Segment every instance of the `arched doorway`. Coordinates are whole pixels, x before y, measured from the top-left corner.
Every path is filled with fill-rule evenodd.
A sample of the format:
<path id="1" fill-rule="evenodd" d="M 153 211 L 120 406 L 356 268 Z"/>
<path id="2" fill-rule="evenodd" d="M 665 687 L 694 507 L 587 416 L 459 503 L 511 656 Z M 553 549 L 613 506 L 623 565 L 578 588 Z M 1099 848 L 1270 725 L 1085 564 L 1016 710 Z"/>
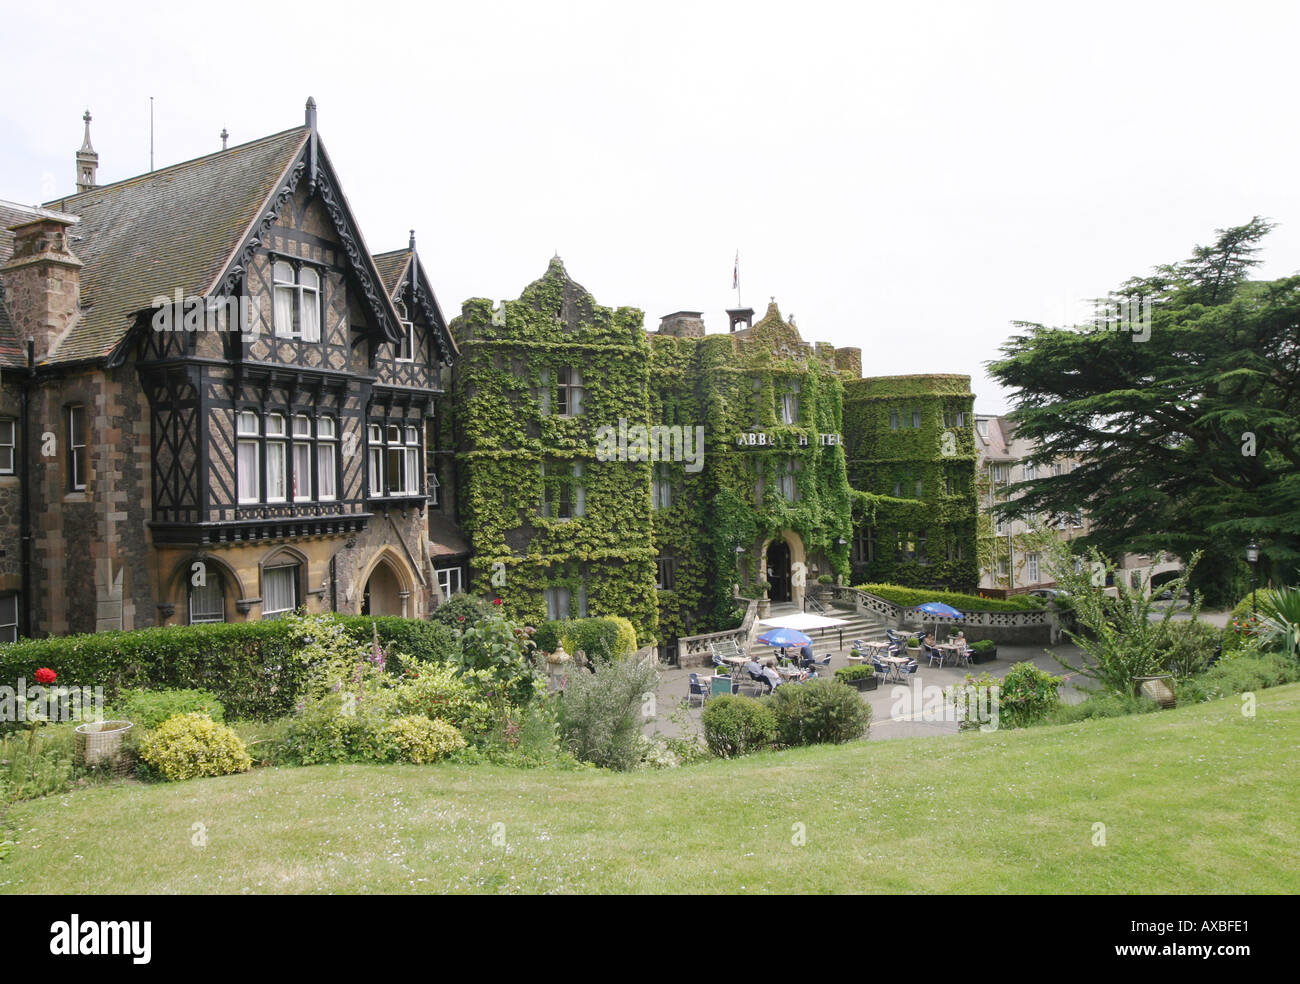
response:
<path id="1" fill-rule="evenodd" d="M 378 616 L 389 615 L 401 616 L 405 614 L 405 592 L 399 579 L 389 562 L 385 559 L 376 564 L 368 578 L 363 592 L 361 614 Z"/>
<path id="2" fill-rule="evenodd" d="M 791 587 L 791 552 L 789 544 L 782 539 L 770 543 L 767 550 L 767 578 L 770 584 L 769 598 L 774 602 L 788 602 L 792 600 Z"/>

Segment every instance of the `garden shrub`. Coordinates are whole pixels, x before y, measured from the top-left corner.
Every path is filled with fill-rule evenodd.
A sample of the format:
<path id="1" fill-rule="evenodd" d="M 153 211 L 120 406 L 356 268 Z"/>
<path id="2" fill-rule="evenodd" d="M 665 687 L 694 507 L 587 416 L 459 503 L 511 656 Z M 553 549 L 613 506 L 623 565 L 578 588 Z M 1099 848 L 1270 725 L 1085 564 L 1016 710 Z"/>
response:
<path id="1" fill-rule="evenodd" d="M 486 736 L 492 724 L 492 709 L 478 695 L 484 676 L 491 680 L 491 675 L 480 671 L 457 672 L 456 667 L 429 663 L 412 663 L 408 668 L 408 675 L 393 686 L 391 697 L 395 711 L 401 715 L 421 715 L 444 720 L 462 733 L 475 737 Z"/>
<path id="2" fill-rule="evenodd" d="M 567 620 L 561 626 L 562 637 L 566 650 L 572 654 L 582 650 L 592 662 L 608 661 L 629 655 L 637 649 L 635 631 L 628 620 L 602 616 Z"/>
<path id="3" fill-rule="evenodd" d="M 768 748 L 777 736 L 777 720 L 768 704 L 752 698 L 724 694 L 710 699 L 702 715 L 705 740 L 711 752 L 719 757 L 730 758 Z"/>
<path id="4" fill-rule="evenodd" d="M 896 584 L 855 584 L 855 588 L 907 608 L 915 607 L 930 601 L 946 604 L 964 613 L 970 611 L 1038 611 L 1045 607 L 1045 600 L 1031 595 L 1014 595 L 1006 599 L 988 598 L 955 592 L 907 587 Z"/>
<path id="5" fill-rule="evenodd" d="M 1166 629 L 1165 650 L 1160 658 L 1162 669 L 1179 677 L 1187 677 L 1204 671 L 1221 643 L 1221 632 L 1217 627 L 1201 621 L 1185 620 L 1170 621 Z"/>
<path id="6" fill-rule="evenodd" d="M 397 717 L 390 721 L 380 734 L 378 744 L 378 756 L 384 762 L 408 762 L 414 764 L 428 764 L 439 760 L 466 746 L 466 742 L 457 728 L 443 720 L 431 719 L 422 714 Z"/>
<path id="7" fill-rule="evenodd" d="M 780 685 L 770 696 L 761 699 L 772 712 L 775 722 L 777 742 L 788 747 L 826 743 L 842 743 L 860 738 L 868 732 L 871 710 L 854 689 L 837 680 L 818 678 L 799 684 Z"/>
<path id="8" fill-rule="evenodd" d="M 1258 618 L 1252 616 L 1252 597 L 1248 595 L 1232 608 L 1228 621 L 1222 633 L 1222 651 L 1225 656 L 1240 650 L 1248 640 L 1258 634 Z M 1254 605 L 1258 608 L 1258 594 Z"/>
<path id="9" fill-rule="evenodd" d="M 612 769 L 629 770 L 636 768 L 642 758 L 639 740 L 646 719 L 643 715 L 645 697 L 654 693 L 658 680 L 658 670 L 652 661 L 626 657 L 598 664 L 594 673 L 571 673 L 560 705 L 559 726 L 566 746 L 577 759 Z"/>
<path id="10" fill-rule="evenodd" d="M 869 663 L 860 664 L 844 667 L 835 670 L 833 675 L 835 679 L 847 682 L 853 680 L 869 678 L 875 675 L 875 667 Z"/>
<path id="11" fill-rule="evenodd" d="M 1060 704 L 1059 688 L 1062 678 L 1051 675 L 1031 662 L 1025 661 L 1013 664 L 1005 676 L 998 682 L 1000 687 L 999 725 L 1013 728 L 1029 726 L 1038 722 L 1058 708 Z"/>
<path id="12" fill-rule="evenodd" d="M 1207 699 L 1263 689 L 1300 680 L 1300 668 L 1295 661 L 1277 653 L 1259 652 L 1252 649 L 1217 663 L 1198 678 Z"/>
<path id="13" fill-rule="evenodd" d="M 466 593 L 454 594 L 438 606 L 430 613 L 429 620 L 456 629 L 468 628 L 489 616 L 493 607 L 490 603 L 474 595 Z"/>
<path id="14" fill-rule="evenodd" d="M 345 648 L 363 658 L 368 651 L 375 625 L 379 625 L 381 642 L 396 654 L 389 671 L 401 670 L 401 655 L 437 662 L 456 658 L 455 634 L 442 625 L 391 617 L 375 618 L 326 614 L 307 617 L 293 616 L 264 621 L 171 626 L 24 640 L 0 646 L 0 683 L 13 685 L 19 677 L 31 682 L 38 668 L 51 667 L 58 672 L 60 685 L 103 687 L 107 701 L 114 702 L 124 689 L 200 688 L 209 692 L 223 704 L 226 718 L 270 720 L 290 713 L 324 656 L 318 649 L 330 626 L 339 629 L 325 649 L 335 653 Z M 319 637 L 304 650 L 302 636 L 307 632 Z"/>
<path id="15" fill-rule="evenodd" d="M 202 713 L 192 712 L 173 717 L 163 722 L 139 743 L 140 760 L 150 769 L 170 782 L 205 776 L 216 776 L 247 771 L 251 766 L 251 759 L 243 743 L 233 730 Z"/>
<path id="16" fill-rule="evenodd" d="M 552 653 L 559 649 L 562 641 L 562 631 L 564 622 L 556 620 L 551 620 L 543 623 L 536 628 L 533 638 L 537 651 L 548 654 Z"/>
<path id="17" fill-rule="evenodd" d="M 224 722 L 224 705 L 209 691 L 194 689 L 175 689 L 153 690 L 132 689 L 122 692 L 114 703 L 112 712 L 105 715 L 106 719 L 126 720 L 134 724 L 137 731 L 142 732 L 154 729 L 168 719 L 177 715 L 193 712 L 202 713 L 219 723 Z"/>
<path id="18" fill-rule="evenodd" d="M 76 768 L 74 753 L 74 724 L 42 726 L 34 740 L 27 729 L 0 737 L 0 808 L 7 802 L 34 798 L 71 789 L 84 770 Z"/>
<path id="19" fill-rule="evenodd" d="M 381 698 L 371 697 L 358 701 L 350 694 L 332 694 L 307 702 L 289 724 L 284 741 L 284 757 L 292 763 L 305 766 L 326 763 L 382 760 L 382 735 L 390 720 L 390 705 Z"/>
<path id="20" fill-rule="evenodd" d="M 970 647 L 975 653 L 986 654 L 992 652 L 996 647 L 996 643 L 992 640 L 984 639 L 969 643 Z"/>

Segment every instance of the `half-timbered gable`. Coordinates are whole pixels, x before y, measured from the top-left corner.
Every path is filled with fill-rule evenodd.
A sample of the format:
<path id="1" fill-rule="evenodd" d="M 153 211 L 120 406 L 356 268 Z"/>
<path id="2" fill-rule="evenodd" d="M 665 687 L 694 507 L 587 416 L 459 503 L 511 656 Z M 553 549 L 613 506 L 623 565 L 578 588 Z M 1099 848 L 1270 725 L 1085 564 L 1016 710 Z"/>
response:
<path id="1" fill-rule="evenodd" d="M 427 277 L 412 249 L 402 251 L 406 281 L 388 282 L 368 251 L 316 127 L 314 102 L 309 101 L 304 126 L 105 187 L 88 186 L 37 211 L 24 247 L 37 259 L 7 264 L 18 283 L 66 285 L 57 295 L 46 289 L 44 314 L 24 293 L 25 320 L 52 326 L 35 341 L 35 374 L 48 379 L 35 400 L 46 414 L 67 418 L 66 434 L 76 445 L 42 497 L 49 532 L 37 549 L 53 554 L 76 532 L 81 556 L 98 558 L 87 595 L 95 616 L 58 623 L 44 610 L 28 620 L 36 631 L 269 617 L 297 608 L 417 615 L 426 611 L 436 591 L 427 530 L 426 427 L 455 351 Z M 133 539 L 112 531 L 113 544 L 69 512 L 84 500 L 86 516 L 137 517 Z M 91 565 L 76 561 L 65 571 L 50 557 L 47 594 L 84 576 Z M 115 591 L 122 600 L 115 622 L 102 616 Z M 113 447 L 129 466 L 100 452 Z"/>

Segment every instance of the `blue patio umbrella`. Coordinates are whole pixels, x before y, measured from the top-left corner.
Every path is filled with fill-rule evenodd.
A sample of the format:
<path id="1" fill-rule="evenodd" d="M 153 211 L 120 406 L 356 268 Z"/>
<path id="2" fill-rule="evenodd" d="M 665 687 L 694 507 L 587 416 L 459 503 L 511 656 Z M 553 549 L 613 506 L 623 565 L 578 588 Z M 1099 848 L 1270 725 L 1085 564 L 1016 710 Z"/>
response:
<path id="1" fill-rule="evenodd" d="M 937 636 L 937 617 L 944 617 L 960 619 L 964 617 L 963 613 L 952 607 L 946 604 L 938 602 L 928 602 L 921 605 L 917 606 L 917 611 L 936 617 L 935 632 Z"/>
<path id="2" fill-rule="evenodd" d="M 756 640 L 772 647 L 787 648 L 799 648 L 812 643 L 811 637 L 801 632 L 782 627 L 770 630 L 758 636 Z"/>

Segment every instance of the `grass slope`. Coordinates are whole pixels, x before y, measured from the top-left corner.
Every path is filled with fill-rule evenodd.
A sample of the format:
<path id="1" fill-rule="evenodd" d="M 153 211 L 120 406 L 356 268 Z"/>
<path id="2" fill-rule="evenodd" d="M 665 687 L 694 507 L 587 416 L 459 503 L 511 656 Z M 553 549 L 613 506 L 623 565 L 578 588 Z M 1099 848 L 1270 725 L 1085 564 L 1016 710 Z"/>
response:
<path id="1" fill-rule="evenodd" d="M 1245 718 L 1236 698 L 1165 712 L 1026 731 L 802 749 L 672 771 L 628 775 L 473 767 L 339 766 L 274 770 L 167 785 L 98 787 L 14 806 L 8 820 L 16 847 L 0 868 L 0 892 L 284 893 L 289 892 L 838 892 L 1293 893 L 1300 890 L 1300 755 L 1300 684 L 1261 692 L 1256 718 Z M 1096 823 L 1106 824 L 1106 846 L 1093 846 Z M 204 825 L 206 847 L 194 847 L 195 823 Z M 795 844 L 800 823 L 807 842 Z"/>

